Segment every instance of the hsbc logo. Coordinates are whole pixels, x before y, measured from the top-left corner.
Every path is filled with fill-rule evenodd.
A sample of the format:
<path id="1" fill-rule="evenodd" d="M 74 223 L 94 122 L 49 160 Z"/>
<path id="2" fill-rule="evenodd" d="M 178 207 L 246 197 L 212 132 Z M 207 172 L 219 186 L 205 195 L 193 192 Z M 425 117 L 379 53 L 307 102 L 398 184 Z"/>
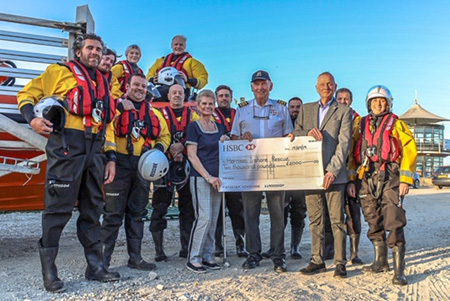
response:
<path id="1" fill-rule="evenodd" d="M 222 147 L 222 151 L 227 152 L 234 152 L 243 151 L 244 149 L 244 148 L 249 151 L 256 149 L 256 145 L 254 144 L 240 145 L 232 145 L 224 144 Z"/>
<path id="2" fill-rule="evenodd" d="M 254 150 L 256 147 L 257 146 L 253 144 L 249 144 L 244 147 L 249 151 Z"/>

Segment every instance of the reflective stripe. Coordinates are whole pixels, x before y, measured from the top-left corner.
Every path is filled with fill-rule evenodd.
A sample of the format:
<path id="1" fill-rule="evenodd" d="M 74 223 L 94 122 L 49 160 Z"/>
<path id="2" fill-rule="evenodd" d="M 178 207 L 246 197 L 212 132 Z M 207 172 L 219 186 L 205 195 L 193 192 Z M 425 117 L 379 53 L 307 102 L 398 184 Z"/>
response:
<path id="1" fill-rule="evenodd" d="M 111 142 L 105 142 L 105 147 L 116 147 L 116 144 Z"/>
<path id="2" fill-rule="evenodd" d="M 413 179 L 414 177 L 414 173 L 410 171 L 404 170 L 400 170 L 400 176 L 404 176 L 409 177 Z"/>

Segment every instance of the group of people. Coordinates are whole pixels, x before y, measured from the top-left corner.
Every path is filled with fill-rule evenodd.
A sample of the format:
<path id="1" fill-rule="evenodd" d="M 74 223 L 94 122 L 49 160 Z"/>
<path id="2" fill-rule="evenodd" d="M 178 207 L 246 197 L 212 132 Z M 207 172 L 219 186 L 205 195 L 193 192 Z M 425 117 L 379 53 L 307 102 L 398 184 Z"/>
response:
<path id="1" fill-rule="evenodd" d="M 204 89 L 196 95 L 196 111 L 184 104 L 192 88 L 201 89 L 208 83 L 208 74 L 202 63 L 186 52 L 186 37 L 176 35 L 172 40 L 172 53 L 156 60 L 146 76 L 138 65 L 141 55 L 140 46 L 132 45 L 126 49 L 126 59 L 118 62 L 116 52 L 106 48 L 101 38 L 94 34 L 78 35 L 73 44 L 74 59 L 64 64 L 52 64 L 39 76 L 28 83 L 17 95 L 19 110 L 35 132 L 50 135 L 46 148 L 47 164 L 41 239 L 38 244 L 45 290 L 53 292 L 65 291 L 63 280 L 59 279 L 55 263 L 61 232 L 71 217 L 74 206 L 78 204 L 77 234 L 83 247 L 87 263 L 86 279 L 100 281 L 118 281 L 121 275 L 110 270 L 111 260 L 120 227 L 124 220 L 129 258 L 127 267 L 143 270 L 154 270 L 156 265 L 143 259 L 141 249 L 150 184 L 139 172 L 139 158 L 148 151 L 165 153 L 169 162 L 169 172 L 153 183 L 152 212 L 149 228 L 155 245 L 155 262 L 166 261 L 163 233 L 167 226 L 165 216 L 176 189 L 178 196 L 180 238 L 181 248 L 178 256 L 187 258 L 186 268 L 198 274 L 221 268 L 214 260 L 214 255 L 220 256 L 224 250 L 220 240 L 222 233 L 219 165 L 219 144 L 229 140 L 248 140 L 281 137 L 310 136 L 323 143 L 324 189 L 308 191 L 266 191 L 270 220 L 270 249 L 263 253 L 259 227 L 262 192 L 225 193 L 226 203 L 232 223 L 237 255 L 245 258 L 242 268 L 254 269 L 264 257 L 272 258 L 276 273 L 286 272 L 284 236 L 288 215 L 291 219 L 291 257 L 302 259 L 299 247 L 305 224 L 306 210 L 309 214 L 311 238 L 311 261 L 300 273 L 309 275 L 325 271 L 326 233 L 331 233 L 336 277 L 346 278 L 346 234 L 350 235 L 352 264 L 363 264 L 357 253 L 361 230 L 360 207 L 369 226 L 368 236 L 375 247 L 375 260 L 362 271 L 376 273 L 389 270 L 386 247 L 392 248 L 394 263 L 393 283 L 403 285 L 407 283 L 404 273 L 405 240 L 403 231 L 406 221 L 402 200 L 413 180 L 416 152 L 414 140 L 407 126 L 392 113 L 392 96 L 385 86 L 376 86 L 369 90 L 366 100 L 368 115 L 362 118 L 351 109 L 352 95 L 349 89 L 337 90 L 333 75 L 327 72 L 318 75 L 316 87 L 320 101 L 304 104 L 298 96 L 286 102 L 269 98 L 273 84 L 268 72 L 260 70 L 253 74 L 250 83 L 254 99 L 240 103 L 237 109 L 231 108 L 232 89 L 223 84 L 214 91 Z M 152 99 L 160 97 L 148 83 L 159 84 L 158 71 L 169 66 L 176 68 L 185 85 L 174 83 L 167 90 L 168 105 L 159 110 L 152 107 Z M 35 115 L 34 108 L 43 98 L 56 96 L 59 106 L 64 105 L 63 127 L 59 128 L 51 121 L 59 112 L 49 107 L 45 115 Z"/>

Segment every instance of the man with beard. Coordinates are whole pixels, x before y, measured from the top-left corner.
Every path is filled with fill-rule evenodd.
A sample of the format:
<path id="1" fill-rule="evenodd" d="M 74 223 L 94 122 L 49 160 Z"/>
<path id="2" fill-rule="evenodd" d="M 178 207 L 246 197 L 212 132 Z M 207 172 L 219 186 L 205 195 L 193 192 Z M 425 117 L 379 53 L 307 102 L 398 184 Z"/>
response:
<path id="1" fill-rule="evenodd" d="M 117 107 L 118 115 L 115 121 L 115 137 L 117 146 L 116 175 L 112 183 L 105 185 L 105 213 L 102 226 L 102 240 L 104 247 L 104 264 L 108 268 L 122 222 L 125 218 L 125 231 L 127 243 L 127 249 L 129 256 L 128 267 L 141 270 L 152 270 L 156 268 L 155 264 L 147 262 L 141 257 L 141 247 L 144 231 L 144 224 L 143 219 L 147 213 L 146 207 L 149 201 L 150 182 L 146 180 L 139 174 L 138 163 L 143 153 L 151 149 L 156 149 L 163 152 L 168 148 L 171 140 L 167 125 L 160 111 L 151 107 L 151 103 L 145 99 L 147 90 L 147 80 L 143 74 L 132 74 L 128 80 L 126 97 L 120 99 Z"/>
<path id="2" fill-rule="evenodd" d="M 106 52 L 103 56 L 101 61 L 97 68 L 105 77 L 108 81 L 111 95 L 115 101 L 118 99 L 124 94 L 120 89 L 120 84 L 115 75 L 111 72 L 111 68 L 115 65 L 117 54 L 112 50 L 107 47 Z"/>
<path id="3" fill-rule="evenodd" d="M 88 266 L 85 273 L 86 279 L 101 281 L 117 281 L 120 277 L 118 273 L 111 273 L 103 266 L 103 255 L 100 237 L 101 228 L 100 215 L 104 205 L 102 186 L 111 182 L 115 174 L 115 152 L 113 120 L 115 112 L 114 101 L 110 95 L 105 77 L 96 69 L 102 58 L 104 45 L 100 37 L 94 34 L 78 35 L 73 44 L 73 48 L 75 59 L 63 65 L 57 64 L 50 65 L 42 74 L 28 83 L 17 95 L 18 105 L 21 113 L 37 134 L 50 134 L 46 147 L 47 165 L 44 198 L 45 209 L 42 214 L 42 237 L 38 242 L 45 290 L 53 292 L 65 291 L 63 282 L 58 277 L 55 263 L 62 231 L 72 215 L 72 211 L 77 201 L 79 214 L 77 222 L 77 235 L 83 247 Z M 67 110 L 64 114 L 65 124 L 54 124 L 49 120 L 33 115 L 33 109 L 40 99 L 49 96 L 59 96 L 65 98 Z"/>
<path id="4" fill-rule="evenodd" d="M 300 250 L 300 243 L 305 225 L 306 210 L 305 197 L 304 191 L 300 190 L 292 190 L 290 191 L 286 191 L 285 202 L 284 217 L 285 227 L 287 226 L 288 218 L 290 214 L 291 232 L 291 247 L 290 254 L 293 259 L 301 259 L 302 257 Z M 288 102 L 288 108 L 293 127 L 298 116 L 301 107 L 303 103 L 299 97 L 293 97 Z M 269 248 L 267 251 L 261 254 L 264 258 L 270 258 L 273 252 L 273 250 Z"/>
<path id="5" fill-rule="evenodd" d="M 149 228 L 152 234 L 155 245 L 156 256 L 155 261 L 163 261 L 167 259 L 163 249 L 163 232 L 167 227 L 167 221 L 164 217 L 173 197 L 174 189 L 178 192 L 179 221 L 181 249 L 179 253 L 180 257 L 187 258 L 189 240 L 192 227 L 195 216 L 189 184 L 189 175 L 187 166 L 188 162 L 186 157 L 187 155 L 185 146 L 186 136 L 186 128 L 193 116 L 193 112 L 186 106 L 184 106 L 184 90 L 180 85 L 176 84 L 170 87 L 168 95 L 169 101 L 169 105 L 161 109 L 164 118 L 166 122 L 172 137 L 172 141 L 168 153 L 170 161 L 169 173 L 162 179 L 155 182 L 152 203 L 153 209 Z"/>
<path id="6" fill-rule="evenodd" d="M 235 237 L 236 253 L 239 257 L 247 257 L 248 255 L 245 249 L 244 244 L 245 225 L 243 217 L 243 207 L 240 192 L 225 192 L 226 204 L 229 211 L 229 216 L 231 220 L 233 231 Z M 215 92 L 217 101 L 217 106 L 212 114 L 217 123 L 225 125 L 229 136 L 236 112 L 236 110 L 230 107 L 233 95 L 230 87 L 225 85 L 221 85 L 216 88 Z M 215 255 L 220 257 L 223 253 L 222 237 L 223 233 L 223 214 L 221 209 L 218 220 L 215 235 Z"/>

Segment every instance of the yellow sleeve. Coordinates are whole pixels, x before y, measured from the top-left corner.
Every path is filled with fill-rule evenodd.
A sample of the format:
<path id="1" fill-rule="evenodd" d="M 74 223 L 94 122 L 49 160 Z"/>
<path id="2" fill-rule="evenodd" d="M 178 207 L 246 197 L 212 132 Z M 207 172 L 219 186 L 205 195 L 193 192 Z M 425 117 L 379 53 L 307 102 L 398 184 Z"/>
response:
<path id="1" fill-rule="evenodd" d="M 115 141 L 114 124 L 114 122 L 112 121 L 106 125 L 105 136 L 106 136 L 105 141 L 104 150 L 105 152 L 111 150 L 116 151 L 117 149 Z"/>
<path id="2" fill-rule="evenodd" d="M 166 121 L 160 111 L 154 108 L 152 108 L 153 111 L 159 120 L 161 128 L 161 130 L 160 137 L 157 139 L 155 144 L 158 143 L 162 144 L 164 147 L 164 151 L 167 151 L 171 143 L 171 135 L 168 128 Z"/>
<path id="3" fill-rule="evenodd" d="M 164 57 L 160 57 L 162 58 L 158 58 L 154 63 L 149 69 L 146 76 L 148 81 L 150 80 L 150 78 L 154 77 L 157 71 L 160 67 L 162 64 Z"/>
<path id="4" fill-rule="evenodd" d="M 407 126 L 404 122 L 400 120 L 396 120 L 392 133 L 392 136 L 396 138 L 399 142 L 400 152 L 400 182 L 402 183 L 413 184 L 414 174 L 416 167 L 417 149 L 414 138 L 411 132 Z"/>
<path id="5" fill-rule="evenodd" d="M 193 109 L 191 112 L 191 115 L 190 122 L 196 121 L 200 119 L 200 117 L 197 112 L 196 113 Z"/>
<path id="6" fill-rule="evenodd" d="M 117 101 L 121 96 L 122 98 L 123 93 L 120 89 L 120 84 L 117 78 L 114 74 L 112 74 L 111 79 L 111 90 L 110 92 L 113 99 Z"/>
<path id="7" fill-rule="evenodd" d="M 189 77 L 196 78 L 197 80 L 197 85 L 194 87 L 199 90 L 203 88 L 208 82 L 208 73 L 205 68 L 203 64 L 199 61 L 193 58 L 190 58 L 185 62 L 184 66 L 182 66 L 185 68 L 188 73 Z M 187 68 L 184 67 L 186 65 L 189 67 Z"/>
<path id="8" fill-rule="evenodd" d="M 352 135 L 352 139 L 351 146 L 349 153 L 347 165 L 348 180 L 351 181 L 355 181 L 356 179 L 356 175 L 357 165 L 353 155 L 354 151 L 354 148 L 359 138 L 359 127 L 361 118 L 362 117 L 358 116 L 353 120 L 352 132 L 353 131 Z"/>
<path id="9" fill-rule="evenodd" d="M 112 67 L 111 70 L 112 74 L 118 79 L 122 77 L 124 77 L 125 73 L 124 69 L 122 64 L 118 63 Z"/>
<path id="10" fill-rule="evenodd" d="M 34 105 L 36 103 L 44 96 L 65 96 L 70 89 L 74 88 L 77 84 L 76 80 L 69 69 L 67 67 L 56 64 L 53 64 L 48 66 L 43 73 L 29 82 L 17 95 L 18 108 L 20 109 L 23 105 L 28 104 Z"/>

